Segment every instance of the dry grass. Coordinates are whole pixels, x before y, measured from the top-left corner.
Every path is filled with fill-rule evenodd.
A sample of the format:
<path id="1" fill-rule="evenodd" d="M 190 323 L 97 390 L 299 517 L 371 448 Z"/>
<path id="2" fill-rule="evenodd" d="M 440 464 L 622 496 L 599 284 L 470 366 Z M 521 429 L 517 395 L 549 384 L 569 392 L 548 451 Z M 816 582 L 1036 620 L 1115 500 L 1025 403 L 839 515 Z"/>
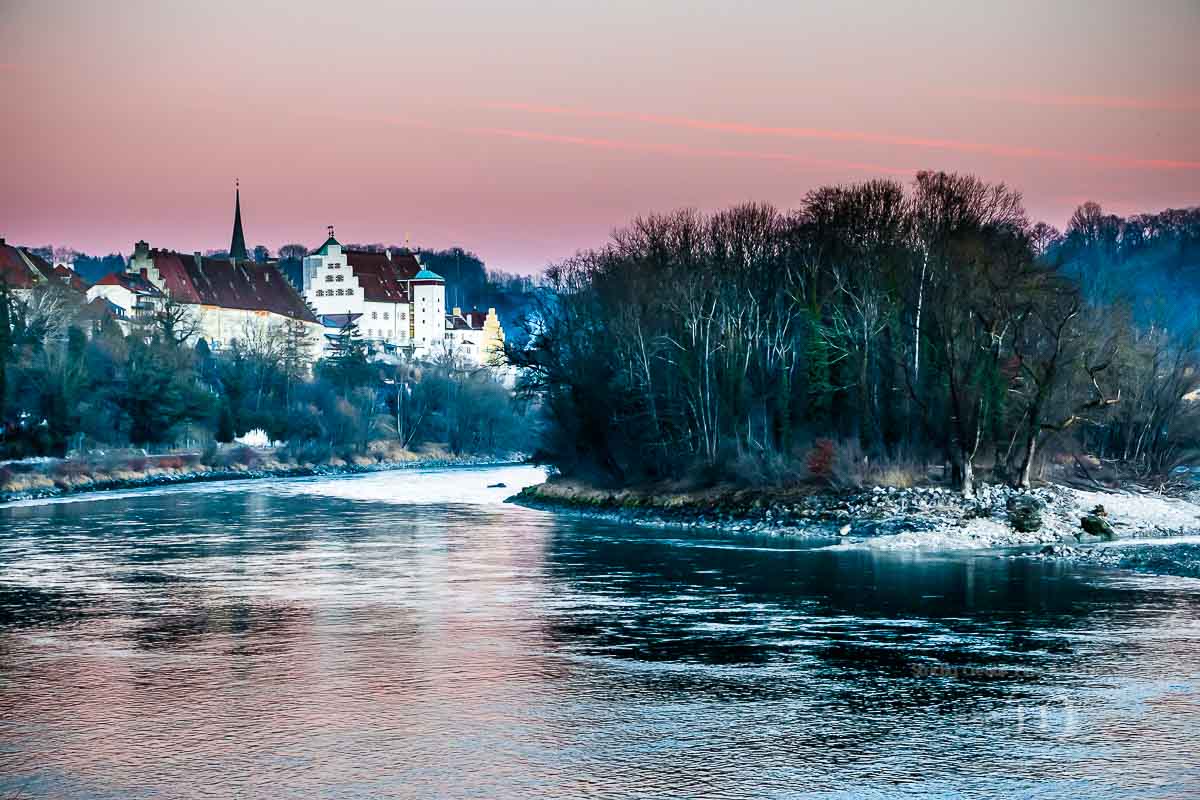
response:
<path id="1" fill-rule="evenodd" d="M 874 479 L 874 483 L 881 486 L 899 489 L 907 489 L 927 482 L 927 474 L 924 466 L 911 462 L 896 462 L 880 467 Z"/>

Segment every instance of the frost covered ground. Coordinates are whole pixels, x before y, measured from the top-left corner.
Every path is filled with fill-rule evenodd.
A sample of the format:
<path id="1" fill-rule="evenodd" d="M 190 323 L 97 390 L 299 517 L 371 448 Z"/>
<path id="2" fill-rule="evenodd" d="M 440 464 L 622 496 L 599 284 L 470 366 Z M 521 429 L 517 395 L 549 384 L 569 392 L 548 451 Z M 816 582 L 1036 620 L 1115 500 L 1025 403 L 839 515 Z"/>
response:
<path id="1" fill-rule="evenodd" d="M 887 550 L 908 549 L 987 549 L 1040 544 L 1092 542 L 1101 540 L 1082 532 L 1080 519 L 1098 506 L 1103 506 L 1107 520 L 1119 538 L 1147 538 L 1200 532 L 1200 506 L 1193 501 L 1134 491 L 1108 492 L 1086 491 L 1059 486 L 1035 489 L 1031 493 L 1045 503 L 1042 528 L 1031 532 L 1016 531 L 1009 522 L 1006 504 L 1013 491 L 999 486 L 980 487 L 977 512 L 957 516 L 940 507 L 934 514 L 922 515 L 925 524 L 919 529 L 850 540 L 847 544 Z"/>
<path id="2" fill-rule="evenodd" d="M 519 504 L 639 525 L 816 538 L 840 538 L 840 546 L 891 550 L 993 549 L 1035 545 L 1095 543 L 1102 540 L 1083 531 L 1080 520 L 1103 505 L 1103 517 L 1118 539 L 1154 537 L 1200 532 L 1200 503 L 1140 491 L 1096 492 L 1049 484 L 1024 493 L 999 484 L 980 484 L 975 498 L 968 500 L 949 488 L 926 486 L 901 489 L 880 487 L 852 492 L 812 493 L 724 488 L 685 493 L 626 490 L 608 491 L 573 481 L 558 479 L 528 488 L 509 500 Z M 1022 503 L 1033 501 L 1040 507 L 1041 526 L 1029 532 L 1016 529 L 1008 505 L 1013 500 Z"/>

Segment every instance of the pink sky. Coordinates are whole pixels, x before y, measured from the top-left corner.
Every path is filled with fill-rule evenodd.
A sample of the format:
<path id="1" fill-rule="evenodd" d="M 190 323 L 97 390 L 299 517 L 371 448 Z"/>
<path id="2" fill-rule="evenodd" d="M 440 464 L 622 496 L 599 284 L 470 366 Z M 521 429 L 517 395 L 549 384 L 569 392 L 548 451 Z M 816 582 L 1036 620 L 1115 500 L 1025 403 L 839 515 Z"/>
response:
<path id="1" fill-rule="evenodd" d="M 919 168 L 967 171 L 1021 188 L 1032 216 L 1062 227 L 1076 204 L 1092 198 L 1118 214 L 1200 204 L 1200 6 L 1193 0 L 1159 0 L 1139 8 L 1116 2 L 997 3 L 773 2 L 505 2 L 211 2 L 0 0 L 0 86 L 5 124 L 0 127 L 0 234 L 12 242 L 129 253 L 135 240 L 186 251 L 228 247 L 234 177 L 241 178 L 247 243 L 318 245 L 330 223 L 343 241 L 460 245 L 478 253 L 493 268 L 529 273 L 604 238 L 635 214 L 689 206 L 707 210 L 750 199 L 792 208 L 815 185 L 880 177 L 907 179 Z"/>

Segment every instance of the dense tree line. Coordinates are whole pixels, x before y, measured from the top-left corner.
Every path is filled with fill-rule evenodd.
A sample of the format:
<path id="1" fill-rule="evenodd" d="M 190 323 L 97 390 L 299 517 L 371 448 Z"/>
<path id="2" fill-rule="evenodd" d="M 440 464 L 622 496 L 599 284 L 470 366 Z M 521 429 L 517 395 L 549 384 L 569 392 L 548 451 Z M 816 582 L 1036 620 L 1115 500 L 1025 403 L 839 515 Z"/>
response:
<path id="1" fill-rule="evenodd" d="M 708 215 L 685 211 L 636 219 L 601 249 L 585 252 L 547 270 L 548 292 L 528 321 L 528 345 L 509 347 L 508 358 L 521 369 L 522 391 L 542 397 L 548 420 L 542 457 L 564 471 L 616 484 L 663 480 L 786 479 L 803 473 L 817 439 L 839 439 L 842 455 L 863 467 L 900 460 L 946 465 L 946 474 L 968 495 L 983 470 L 1016 485 L 1028 485 L 1050 444 L 1057 454 L 1097 453 L 1143 475 L 1163 472 L 1195 439 L 1188 393 L 1196 388 L 1194 325 L 1165 325 L 1119 291 L 1131 253 L 1146 259 L 1159 251 L 1132 231 L 1160 231 L 1172 219 L 1170 242 L 1190 242 L 1182 260 L 1195 269 L 1196 210 L 1120 221 L 1116 250 L 1098 208 L 1082 207 L 1063 236 L 1044 224 L 1029 224 L 1018 192 L 965 175 L 922 172 L 908 188 L 891 180 L 818 188 L 792 213 L 753 203 Z"/>
<path id="2" fill-rule="evenodd" d="M 168 302 L 161 311 L 124 332 L 113 320 L 90 318 L 82 297 L 63 286 L 46 284 L 20 297 L 0 285 L 0 458 L 51 455 L 98 447 L 204 448 L 261 428 L 272 441 L 286 442 L 291 456 L 304 461 L 350 458 L 379 441 L 409 448 L 437 444 L 461 454 L 521 449 L 526 432 L 521 409 L 491 370 L 470 368 L 449 354 L 422 363 L 376 356 L 352 324 L 337 334 L 324 358 L 314 363 L 317 344 L 299 322 L 247 328 L 229 347 L 214 353 L 200 337 L 189 306 Z"/>

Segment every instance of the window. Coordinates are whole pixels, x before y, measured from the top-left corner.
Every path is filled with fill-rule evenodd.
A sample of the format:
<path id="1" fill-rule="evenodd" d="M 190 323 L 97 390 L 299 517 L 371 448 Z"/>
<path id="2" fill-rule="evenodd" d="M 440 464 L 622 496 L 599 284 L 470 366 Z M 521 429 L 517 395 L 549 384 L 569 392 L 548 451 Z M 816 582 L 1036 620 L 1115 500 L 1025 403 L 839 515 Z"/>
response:
<path id="1" fill-rule="evenodd" d="M 385 321 L 389 319 L 389 313 L 385 311 L 384 313 L 383 311 L 383 318 Z"/>
<path id="2" fill-rule="evenodd" d="M 343 281 L 343 275 L 339 274 L 336 277 L 336 281 L 341 282 Z"/>
<path id="3" fill-rule="evenodd" d="M 374 312 L 371 313 L 371 317 L 373 320 L 378 319 L 378 317 L 377 312 L 372 311 Z"/>
<path id="4" fill-rule="evenodd" d="M 335 293 L 336 293 L 337 296 L 342 296 L 343 292 L 342 293 L 342 289 L 337 289 Z"/>
<path id="5" fill-rule="evenodd" d="M 328 274 L 325 277 L 325 281 L 328 282 L 332 282 L 334 279 L 332 275 Z"/>

